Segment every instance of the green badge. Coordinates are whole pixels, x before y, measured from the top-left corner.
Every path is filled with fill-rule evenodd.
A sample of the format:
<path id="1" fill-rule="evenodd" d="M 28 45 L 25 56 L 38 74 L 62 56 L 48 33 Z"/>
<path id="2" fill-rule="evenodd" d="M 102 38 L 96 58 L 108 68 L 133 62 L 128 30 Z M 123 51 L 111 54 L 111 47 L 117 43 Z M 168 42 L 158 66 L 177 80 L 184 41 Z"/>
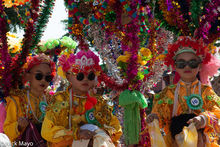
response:
<path id="1" fill-rule="evenodd" d="M 42 113 L 46 113 L 46 108 L 48 105 L 45 101 L 41 101 L 39 105 L 40 110 Z"/>
<path id="2" fill-rule="evenodd" d="M 187 105 L 188 105 L 190 109 L 195 110 L 203 109 L 202 108 L 203 104 L 203 100 L 201 96 L 197 94 L 191 94 L 190 96 L 186 96 L 184 97 L 187 101 Z"/>
<path id="3" fill-rule="evenodd" d="M 89 124 L 93 124 L 98 126 L 102 126 L 100 124 L 96 119 L 94 115 L 94 113 L 95 109 L 93 108 L 89 110 L 88 110 L 85 115 L 86 119 Z"/>
<path id="4" fill-rule="evenodd" d="M 41 121 L 42 121 L 46 113 L 46 108 L 48 105 L 45 101 L 41 101 L 39 105 L 40 110 L 42 113 L 42 114 L 39 119 Z"/>

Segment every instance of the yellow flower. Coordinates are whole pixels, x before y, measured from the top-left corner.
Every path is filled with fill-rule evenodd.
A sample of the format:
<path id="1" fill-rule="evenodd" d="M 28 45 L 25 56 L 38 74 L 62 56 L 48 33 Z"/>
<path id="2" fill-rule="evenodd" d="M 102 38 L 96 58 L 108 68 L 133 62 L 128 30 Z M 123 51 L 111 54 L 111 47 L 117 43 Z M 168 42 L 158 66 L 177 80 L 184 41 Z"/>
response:
<path id="1" fill-rule="evenodd" d="M 160 55 L 156 57 L 156 60 L 164 60 L 166 56 L 164 54 L 160 54 Z"/>
<path id="2" fill-rule="evenodd" d="M 142 47 L 140 51 L 142 55 L 148 58 L 150 58 L 152 53 L 151 53 L 150 49 L 146 48 L 144 48 Z"/>
<path id="3" fill-rule="evenodd" d="M 57 74 L 64 79 L 66 78 L 66 77 L 63 71 L 61 66 L 59 66 L 57 70 Z"/>
<path id="4" fill-rule="evenodd" d="M 130 53 L 126 51 L 125 51 L 124 55 L 119 56 L 116 60 L 119 64 L 120 61 L 125 63 L 130 59 L 131 55 L 131 53 Z"/>
<path id="5" fill-rule="evenodd" d="M 147 63 L 147 61 L 142 60 L 142 58 L 139 54 L 138 57 L 137 62 L 142 65 L 146 65 Z"/>
<path id="6" fill-rule="evenodd" d="M 126 63 L 129 59 L 129 58 L 123 55 L 119 56 L 116 60 L 119 64 L 120 61 Z"/>
<path id="7" fill-rule="evenodd" d="M 27 69 L 28 65 L 26 62 L 23 66 L 23 69 Z"/>

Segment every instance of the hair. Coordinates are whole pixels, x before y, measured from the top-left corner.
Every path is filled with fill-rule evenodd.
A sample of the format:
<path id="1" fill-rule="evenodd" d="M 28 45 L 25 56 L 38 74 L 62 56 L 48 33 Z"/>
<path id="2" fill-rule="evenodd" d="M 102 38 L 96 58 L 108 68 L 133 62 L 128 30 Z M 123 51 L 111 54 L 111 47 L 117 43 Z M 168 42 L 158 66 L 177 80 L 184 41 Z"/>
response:
<path id="1" fill-rule="evenodd" d="M 197 115 L 193 114 L 180 114 L 180 115 L 173 117 L 171 120 L 170 130 L 172 138 L 175 139 L 175 136 L 181 132 L 182 132 L 182 131 L 184 127 L 184 126 L 188 126 L 189 124 L 187 123 L 189 119 L 193 118 Z"/>

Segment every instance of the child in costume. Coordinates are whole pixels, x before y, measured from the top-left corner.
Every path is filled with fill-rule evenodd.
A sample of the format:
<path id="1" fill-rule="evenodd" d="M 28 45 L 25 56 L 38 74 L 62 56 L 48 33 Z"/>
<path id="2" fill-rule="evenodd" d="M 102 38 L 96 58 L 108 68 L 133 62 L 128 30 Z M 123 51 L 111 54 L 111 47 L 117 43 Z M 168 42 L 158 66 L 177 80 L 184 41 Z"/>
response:
<path id="1" fill-rule="evenodd" d="M 213 90 L 209 85 L 208 78 L 216 72 L 220 65 L 218 60 L 208 52 L 207 48 L 201 40 L 197 40 L 186 37 L 180 37 L 176 42 L 168 47 L 168 52 L 167 57 L 165 60 L 166 65 L 172 65 L 176 71 L 179 75 L 180 79 L 177 84 L 168 86 L 160 93 L 155 95 L 152 113 L 147 118 L 148 123 L 152 122 L 155 118 L 159 118 L 160 128 L 163 128 L 165 133 L 164 139 L 168 147 L 172 146 L 173 140 L 170 133 L 169 129 L 172 117 L 182 114 L 189 113 L 193 113 L 197 115 L 188 121 L 188 124 L 194 123 L 197 129 L 198 130 L 204 127 L 204 133 L 207 139 L 207 143 L 210 145 L 216 146 L 217 139 L 220 134 L 220 128 L 219 124 L 220 114 L 220 100 Z M 200 82 L 197 78 L 198 72 L 200 77 Z"/>
<path id="2" fill-rule="evenodd" d="M 6 109 L 7 113 L 6 115 L 6 119 L 4 123 L 4 132 L 9 138 L 12 142 L 19 138 L 19 137 L 23 135 L 28 125 L 29 127 L 29 122 L 33 123 L 36 127 L 40 134 L 41 126 L 42 122 L 45 115 L 46 107 L 51 101 L 51 97 L 44 92 L 49 85 L 56 73 L 55 64 L 50 58 L 43 54 L 39 54 L 39 55 L 27 57 L 27 62 L 23 68 L 24 76 L 23 81 L 30 84 L 29 88 L 25 88 L 21 90 L 19 89 L 15 89 L 11 90 L 9 95 L 6 99 L 7 103 Z"/>
<path id="3" fill-rule="evenodd" d="M 89 90 L 93 88 L 98 76 L 101 72 L 101 68 L 99 65 L 99 58 L 92 51 L 88 50 L 89 51 L 81 51 L 76 54 L 78 55 L 70 54 L 69 56 L 63 55 L 59 58 L 59 62 L 66 77 L 70 84 L 70 86 L 64 91 L 55 93 L 54 97 L 57 101 L 52 105 L 51 105 L 47 111 L 43 124 L 41 133 L 44 139 L 50 142 L 50 146 L 69 146 L 78 144 L 81 139 L 93 141 L 93 143 L 90 142 L 91 145 L 98 146 L 112 146 L 114 142 L 115 146 L 116 145 L 122 133 L 120 124 L 117 118 L 112 113 L 112 108 L 107 102 L 107 101 L 100 96 L 95 98 L 89 95 Z M 101 132 L 101 136 L 99 132 Z"/>

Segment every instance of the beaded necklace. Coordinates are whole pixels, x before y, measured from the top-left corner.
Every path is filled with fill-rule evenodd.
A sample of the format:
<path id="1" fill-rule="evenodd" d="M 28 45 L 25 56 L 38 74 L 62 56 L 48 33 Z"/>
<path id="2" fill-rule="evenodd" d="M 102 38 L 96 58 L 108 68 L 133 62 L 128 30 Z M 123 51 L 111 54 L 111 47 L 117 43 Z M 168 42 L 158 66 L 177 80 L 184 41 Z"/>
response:
<path id="1" fill-rule="evenodd" d="M 180 84 L 179 81 L 175 90 L 174 97 L 174 104 L 173 108 L 172 117 L 176 115 L 178 106 L 179 104 L 179 94 Z M 188 96 L 186 97 L 196 96 L 196 99 L 199 98 L 197 96 L 200 96 L 201 98 L 201 82 L 200 81 L 198 82 L 199 83 L 194 85 L 193 90 L 193 94 L 191 94 L 190 96 L 186 95 Z M 197 85 L 198 85 L 199 90 L 199 94 L 197 95 L 194 94 L 195 93 L 195 89 Z M 189 107 L 190 112 L 193 110 L 190 110 L 194 107 L 190 107 L 188 103 L 187 104 Z M 182 106 L 182 102 L 183 103 L 182 101 L 180 105 Z M 188 95 L 190 93 L 187 92 Z M 201 101 L 202 104 L 201 105 L 204 103 L 202 102 Z M 193 103 L 193 100 L 192 101 Z"/>
<path id="2" fill-rule="evenodd" d="M 71 87 L 69 90 L 69 97 L 70 109 L 73 109 L 74 113 L 80 115 L 84 115 L 88 110 L 92 109 L 92 108 L 96 103 L 98 101 L 94 102 L 94 98 L 91 98 L 88 93 L 87 96 L 82 96 L 74 95 L 74 96 L 84 99 L 86 99 L 86 102 L 84 106 L 84 111 L 82 112 L 81 113 L 76 111 L 76 107 L 78 106 L 72 106 L 74 105 L 73 102 L 74 101 L 73 96 L 73 91 Z M 69 114 L 69 128 L 71 128 L 71 117 L 72 117 L 70 113 Z M 80 100 L 79 100 L 80 102 L 82 101 Z M 90 106 L 90 107 L 88 106 L 89 104 Z M 80 105 L 79 103 L 78 105 Z"/>
<path id="3" fill-rule="evenodd" d="M 37 118 L 37 117 L 32 108 L 30 101 L 29 90 L 27 90 L 27 97 L 28 99 L 27 110 L 26 114 L 28 114 L 28 108 L 29 106 L 31 110 L 30 113 L 31 111 L 33 115 L 36 120 L 40 123 L 42 123 L 42 120 Z M 46 104 L 46 98 L 43 94 L 44 101 Z M 39 109 L 40 109 L 40 108 L 39 107 Z M 41 117 L 40 116 L 40 118 L 41 118 Z"/>

